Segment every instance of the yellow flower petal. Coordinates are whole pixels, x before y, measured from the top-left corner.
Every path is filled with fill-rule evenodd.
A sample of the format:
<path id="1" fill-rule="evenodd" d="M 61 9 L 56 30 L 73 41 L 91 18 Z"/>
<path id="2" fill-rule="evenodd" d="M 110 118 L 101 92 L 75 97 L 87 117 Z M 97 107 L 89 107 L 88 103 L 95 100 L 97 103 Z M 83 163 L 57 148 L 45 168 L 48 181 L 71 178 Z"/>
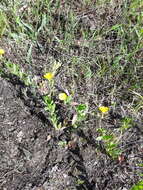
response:
<path id="1" fill-rule="evenodd" d="M 98 109 L 103 113 L 107 113 L 109 111 L 109 107 L 100 106 Z"/>
<path id="2" fill-rule="evenodd" d="M 45 79 L 49 80 L 49 81 L 53 79 L 54 77 L 53 73 L 49 72 L 50 73 L 46 73 L 44 76 Z"/>
<path id="3" fill-rule="evenodd" d="M 4 49 L 0 49 L 0 55 L 4 55 L 5 53 Z"/>
<path id="4" fill-rule="evenodd" d="M 67 100 L 68 97 L 66 93 L 60 93 L 59 95 L 59 99 L 63 101 Z"/>

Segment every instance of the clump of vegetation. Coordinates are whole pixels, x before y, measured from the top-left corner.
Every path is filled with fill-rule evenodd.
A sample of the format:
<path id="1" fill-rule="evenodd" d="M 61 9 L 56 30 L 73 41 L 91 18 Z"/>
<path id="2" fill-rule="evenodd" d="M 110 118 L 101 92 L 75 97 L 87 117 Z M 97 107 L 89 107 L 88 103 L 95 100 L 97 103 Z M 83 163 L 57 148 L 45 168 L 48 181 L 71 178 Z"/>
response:
<path id="1" fill-rule="evenodd" d="M 142 190 L 143 188 L 143 181 L 140 181 L 135 185 L 129 190 Z"/>
<path id="2" fill-rule="evenodd" d="M 118 138 L 114 135 L 116 134 L 109 133 L 106 129 L 102 128 L 98 128 L 100 129 L 97 129 L 97 131 L 99 134 L 99 136 L 95 139 L 98 141 L 103 141 L 105 145 L 105 147 L 107 154 L 113 158 L 113 159 L 117 159 L 122 152 L 121 151 L 118 147 Z"/>

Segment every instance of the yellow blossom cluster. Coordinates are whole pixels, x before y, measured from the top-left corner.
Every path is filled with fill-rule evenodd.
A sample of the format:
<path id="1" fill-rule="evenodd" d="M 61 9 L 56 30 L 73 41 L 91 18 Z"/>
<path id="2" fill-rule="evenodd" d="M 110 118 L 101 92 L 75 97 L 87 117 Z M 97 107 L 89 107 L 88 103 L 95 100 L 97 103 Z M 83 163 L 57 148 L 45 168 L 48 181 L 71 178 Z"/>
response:
<path id="1" fill-rule="evenodd" d="M 43 77 L 49 81 L 52 81 L 54 78 L 54 74 L 51 72 L 47 72 L 49 73 L 46 73 Z M 60 93 L 59 96 L 59 100 L 66 101 L 68 97 L 66 93 Z"/>

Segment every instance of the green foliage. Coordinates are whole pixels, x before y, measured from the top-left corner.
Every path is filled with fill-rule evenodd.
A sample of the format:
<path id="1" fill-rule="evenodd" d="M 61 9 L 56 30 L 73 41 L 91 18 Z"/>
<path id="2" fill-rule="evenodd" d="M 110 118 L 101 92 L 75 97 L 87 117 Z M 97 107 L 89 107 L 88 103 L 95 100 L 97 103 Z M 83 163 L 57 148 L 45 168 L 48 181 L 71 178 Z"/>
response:
<path id="1" fill-rule="evenodd" d="M 7 20 L 6 16 L 4 12 L 0 11 L 0 39 L 2 37 L 6 29 L 7 25 Z"/>
<path id="2" fill-rule="evenodd" d="M 28 76 L 30 75 L 28 75 L 22 70 L 18 64 L 13 63 L 9 61 L 4 64 L 6 69 L 7 69 L 7 71 L 19 77 L 21 81 L 22 80 L 26 85 L 32 85 L 33 84 L 31 78 Z"/>
<path id="3" fill-rule="evenodd" d="M 45 110 L 48 111 L 49 115 L 49 118 L 52 124 L 56 130 L 60 130 L 62 127 L 62 123 L 61 123 L 58 121 L 59 119 L 56 112 L 56 105 L 52 99 L 51 96 L 45 95 L 47 96 L 43 96 L 43 99 L 45 103 Z"/>
<path id="4" fill-rule="evenodd" d="M 121 126 L 120 130 L 123 131 L 127 130 L 127 129 L 132 127 L 133 125 L 133 119 L 130 117 L 124 117 L 121 121 Z"/>
<path id="5" fill-rule="evenodd" d="M 142 190 L 143 188 L 143 180 L 141 181 L 140 181 L 129 190 Z"/>
<path id="6" fill-rule="evenodd" d="M 121 154 L 121 150 L 118 149 L 118 146 L 117 139 L 113 133 L 111 134 L 106 130 L 103 128 L 99 128 L 98 127 L 97 132 L 101 135 L 97 137 L 96 140 L 99 141 L 103 141 L 105 146 L 105 148 L 107 152 L 113 159 L 117 159 L 120 154 Z"/>
<path id="7" fill-rule="evenodd" d="M 76 113 L 73 118 L 72 122 L 72 126 L 75 128 L 79 127 L 81 123 L 85 120 L 86 120 L 87 115 L 88 111 L 88 105 L 84 104 L 80 104 L 76 106 L 75 109 L 76 109 Z"/>
<path id="8" fill-rule="evenodd" d="M 59 141 L 58 145 L 64 148 L 67 146 L 67 141 Z"/>
<path id="9" fill-rule="evenodd" d="M 80 179 L 77 180 L 77 185 L 81 185 L 85 183 L 85 181 Z"/>

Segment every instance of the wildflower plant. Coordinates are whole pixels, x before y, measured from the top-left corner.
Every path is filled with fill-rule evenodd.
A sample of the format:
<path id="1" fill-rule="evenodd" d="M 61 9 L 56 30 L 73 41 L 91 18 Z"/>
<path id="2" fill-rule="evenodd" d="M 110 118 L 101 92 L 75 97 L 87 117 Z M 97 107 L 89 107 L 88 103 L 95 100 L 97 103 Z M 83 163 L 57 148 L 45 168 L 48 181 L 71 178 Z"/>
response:
<path id="1" fill-rule="evenodd" d="M 4 67 L 6 68 L 8 72 L 12 73 L 12 74 L 17 76 L 21 80 L 26 84 L 24 85 L 32 85 L 33 87 L 34 84 L 30 76 L 24 72 L 25 71 L 21 69 L 19 65 L 11 62 L 12 61 L 7 61 L 6 63 L 5 61 Z"/>
<path id="2" fill-rule="evenodd" d="M 47 96 L 43 96 L 43 98 L 45 105 L 45 110 L 48 111 L 49 115 L 49 118 L 52 124 L 56 130 L 58 130 L 62 128 L 62 123 L 60 122 L 59 124 L 58 120 L 59 120 L 57 115 L 56 112 L 56 105 L 54 101 L 52 100 L 51 96 L 45 95 Z"/>
<path id="3" fill-rule="evenodd" d="M 56 104 L 54 100 L 53 101 L 53 97 L 55 90 L 55 82 L 54 78 L 56 73 L 58 69 L 61 65 L 61 63 L 57 63 L 55 62 L 53 66 L 52 71 L 48 72 L 43 75 L 44 79 L 48 80 L 49 87 L 49 91 L 48 94 L 43 96 L 43 98 L 45 105 L 45 109 L 49 114 L 49 119 L 56 130 L 60 130 L 62 128 L 62 124 L 63 123 L 59 122 L 59 117 L 58 119 L 56 108 Z M 61 93 L 60 95 L 59 93 L 59 99 L 60 99 L 64 101 L 67 99 L 67 95 L 65 93 Z"/>
<path id="4" fill-rule="evenodd" d="M 54 79 L 56 74 L 58 70 L 61 66 L 61 63 L 59 62 L 55 62 L 53 65 L 53 66 L 50 71 L 46 72 L 43 76 L 44 79 L 48 81 L 49 91 L 50 96 L 52 96 L 52 92 L 53 94 L 55 89 L 54 87 L 55 81 Z"/>
<path id="5" fill-rule="evenodd" d="M 43 76 L 47 81 L 48 79 L 49 85 L 49 92 L 48 94 L 43 96 L 43 98 L 45 105 L 45 109 L 49 114 L 49 119 L 56 130 L 58 130 L 62 128 L 62 124 L 57 121 L 59 120 L 56 112 L 56 105 L 53 99 L 52 100 L 52 95 L 54 92 L 54 74 L 51 72 L 49 72 L 43 75 Z"/>
<path id="6" fill-rule="evenodd" d="M 121 150 L 119 150 L 117 140 L 114 134 L 112 132 L 112 134 L 107 131 L 106 129 L 102 128 L 98 128 L 97 131 L 100 135 L 95 139 L 98 141 L 103 141 L 105 146 L 106 151 L 113 159 L 117 159 L 120 154 L 121 154 Z"/>

